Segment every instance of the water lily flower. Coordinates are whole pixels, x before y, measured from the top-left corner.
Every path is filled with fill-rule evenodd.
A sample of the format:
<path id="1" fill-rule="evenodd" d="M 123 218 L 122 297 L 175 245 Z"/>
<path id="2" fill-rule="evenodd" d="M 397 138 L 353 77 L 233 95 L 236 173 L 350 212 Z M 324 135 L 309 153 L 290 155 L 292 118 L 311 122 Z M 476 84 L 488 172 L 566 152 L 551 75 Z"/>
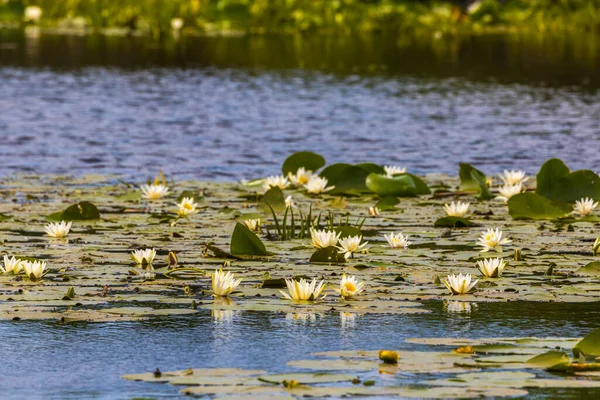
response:
<path id="1" fill-rule="evenodd" d="M 18 259 L 13 256 L 10 259 L 8 255 L 4 255 L 4 267 L 0 266 L 0 270 L 2 270 L 2 273 L 8 273 L 12 272 L 14 274 L 18 274 L 22 269 L 22 260 Z"/>
<path id="2" fill-rule="evenodd" d="M 304 186 L 308 193 L 317 194 L 324 193 L 334 189 L 336 186 L 327 186 L 328 182 L 326 178 L 319 177 L 314 175 Z"/>
<path id="3" fill-rule="evenodd" d="M 378 216 L 380 212 L 381 211 L 377 208 L 379 207 L 369 207 L 368 210 L 369 215 L 372 216 Z"/>
<path id="4" fill-rule="evenodd" d="M 288 178 L 295 186 L 299 187 L 303 186 L 309 182 L 313 175 L 313 171 L 309 170 L 307 170 L 303 167 L 299 167 L 295 174 L 292 174 L 290 171 L 288 174 Z"/>
<path id="5" fill-rule="evenodd" d="M 184 22 L 182 18 L 172 18 L 171 21 L 171 27 L 173 31 L 177 31 L 181 30 L 184 24 Z"/>
<path id="6" fill-rule="evenodd" d="M 143 193 L 142 197 L 151 200 L 157 200 L 165 196 L 169 193 L 168 187 L 162 184 L 154 184 L 150 185 L 146 184 L 139 186 Z"/>
<path id="7" fill-rule="evenodd" d="M 291 208 L 295 207 L 294 201 L 293 200 L 292 195 L 288 195 L 285 200 L 285 204 L 286 208 Z"/>
<path id="8" fill-rule="evenodd" d="M 391 248 L 399 248 L 406 249 L 412 243 L 406 239 L 409 237 L 405 236 L 401 233 L 397 233 L 397 234 L 392 232 L 388 235 L 384 235 L 384 236 L 388 243 Z"/>
<path id="9" fill-rule="evenodd" d="M 499 174 L 500 179 L 503 181 L 506 186 L 514 186 L 518 184 L 522 184 L 529 179 L 524 171 L 510 170 L 512 171 L 504 170 L 504 174 Z"/>
<path id="10" fill-rule="evenodd" d="M 69 232 L 72 225 L 72 222 L 61 221 L 60 223 L 49 223 L 44 229 L 48 236 L 56 238 L 63 238 L 67 236 Z"/>
<path id="11" fill-rule="evenodd" d="M 182 199 L 180 203 L 175 203 L 178 207 L 178 209 L 177 214 L 182 217 L 193 214 L 198 213 L 197 207 L 197 203 L 194 202 L 194 198 L 190 197 L 186 197 Z"/>
<path id="12" fill-rule="evenodd" d="M 355 276 L 348 276 L 344 274 L 340 282 L 340 288 L 334 290 L 339 293 L 340 293 L 341 297 L 345 298 L 349 298 L 354 296 L 360 294 L 364 289 L 365 282 L 358 282 Z"/>
<path id="13" fill-rule="evenodd" d="M 238 286 L 241 283 L 242 279 L 234 280 L 234 274 L 230 272 L 224 273 L 222 269 L 219 270 L 215 270 L 214 274 L 212 274 L 212 284 L 213 294 L 216 296 L 221 296 L 225 297 L 230 295 Z"/>
<path id="14" fill-rule="evenodd" d="M 325 288 L 325 282 L 321 280 L 320 284 L 315 278 L 310 283 L 304 279 L 300 279 L 299 281 L 292 279 L 285 279 L 289 294 L 281 290 L 279 291 L 284 297 L 285 299 L 294 300 L 302 300 L 313 301 L 325 298 L 325 295 L 319 298 L 319 296 Z"/>
<path id="15" fill-rule="evenodd" d="M 445 301 L 444 303 L 444 307 L 447 312 L 452 313 L 470 313 L 471 311 L 471 303 L 469 302 L 455 301 Z"/>
<path id="16" fill-rule="evenodd" d="M 282 190 L 288 187 L 289 186 L 289 182 L 287 178 L 283 176 L 269 176 L 269 178 L 268 176 L 263 184 L 263 188 L 266 192 L 267 191 L 271 188 L 275 187 L 279 187 Z"/>
<path id="17" fill-rule="evenodd" d="M 131 253 L 131 257 L 136 264 L 143 265 L 151 265 L 156 255 L 156 252 L 154 248 L 150 249 L 151 248 L 147 248 L 142 250 L 136 250 Z"/>
<path id="18" fill-rule="evenodd" d="M 249 230 L 254 231 L 258 231 L 260 228 L 261 223 L 261 219 L 247 219 L 249 220 L 244 220 L 243 223 Z"/>
<path id="19" fill-rule="evenodd" d="M 490 258 L 478 261 L 477 262 L 478 268 L 483 275 L 491 278 L 500 277 L 506 265 L 506 263 L 503 258 Z"/>
<path id="20" fill-rule="evenodd" d="M 487 252 L 491 250 L 495 250 L 498 252 L 502 252 L 502 248 L 501 246 L 512 242 L 506 238 L 502 238 L 503 232 L 496 228 L 495 230 L 490 228 L 483 232 L 477 242 L 477 245 L 484 247 L 480 252 Z"/>
<path id="21" fill-rule="evenodd" d="M 46 268 L 46 262 L 42 261 L 22 261 L 21 264 L 23 269 L 25 273 L 29 279 L 34 280 L 40 279 L 43 275 Z"/>
<path id="22" fill-rule="evenodd" d="M 318 248 L 325 248 L 333 246 L 336 246 L 340 238 L 341 232 L 338 233 L 334 231 L 321 230 L 317 230 L 313 228 L 310 229 L 312 243 L 311 243 L 313 247 Z"/>
<path id="23" fill-rule="evenodd" d="M 506 203 L 513 196 L 522 192 L 523 192 L 522 183 L 518 183 L 514 185 L 506 185 L 500 188 L 499 190 L 500 196 L 497 196 L 496 198 L 505 202 Z"/>
<path id="24" fill-rule="evenodd" d="M 453 217 L 463 217 L 468 211 L 470 204 L 471 203 L 457 201 L 459 202 L 451 202 L 450 205 L 446 204 L 444 204 L 444 208 L 448 216 Z"/>
<path id="25" fill-rule="evenodd" d="M 396 175 L 402 174 L 406 173 L 406 168 L 404 167 L 397 166 L 391 165 L 387 165 L 383 167 L 386 174 L 386 176 L 390 178 Z"/>
<path id="26" fill-rule="evenodd" d="M 448 275 L 446 279 L 442 280 L 444 284 L 451 293 L 452 295 L 456 294 L 460 295 L 462 294 L 466 294 L 477 284 L 478 280 L 471 282 L 471 275 L 469 274 L 464 275 L 460 274 L 458 276 L 453 274 L 454 275 Z"/>
<path id="27" fill-rule="evenodd" d="M 353 255 L 353 253 L 366 250 L 365 247 L 368 243 L 368 241 L 361 244 L 362 236 L 357 235 L 355 236 L 349 236 L 345 238 L 339 240 L 340 246 L 336 246 L 340 250 L 339 253 L 343 253 L 345 258 L 347 259 Z"/>
<path id="28" fill-rule="evenodd" d="M 575 205 L 574 206 L 574 212 L 575 212 L 579 214 L 583 217 L 588 215 L 589 214 L 598 206 L 598 202 L 594 202 L 594 199 L 590 198 L 583 198 L 580 200 L 576 201 Z"/>
<path id="29" fill-rule="evenodd" d="M 27 22 L 38 22 L 43 14 L 43 10 L 38 6 L 27 6 L 24 10 L 24 20 Z"/>

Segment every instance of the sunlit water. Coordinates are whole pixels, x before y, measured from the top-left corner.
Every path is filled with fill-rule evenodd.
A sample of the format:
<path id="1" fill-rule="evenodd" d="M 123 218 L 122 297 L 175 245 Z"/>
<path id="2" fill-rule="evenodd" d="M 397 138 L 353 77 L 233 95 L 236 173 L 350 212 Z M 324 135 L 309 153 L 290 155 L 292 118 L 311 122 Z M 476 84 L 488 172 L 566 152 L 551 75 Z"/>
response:
<path id="1" fill-rule="evenodd" d="M 463 338 L 533 336 L 542 337 L 552 336 L 575 337 L 584 335 L 595 328 L 600 318 L 599 304 L 521 303 L 479 303 L 471 307 L 471 313 L 449 313 L 438 303 L 427 303 L 425 307 L 433 313 L 408 315 L 357 316 L 353 321 L 342 322 L 338 314 L 318 316 L 313 320 L 294 320 L 282 314 L 247 312 L 234 315 L 231 319 L 217 320 L 207 310 L 190 317 L 163 319 L 155 322 L 62 325 L 54 322 L 0 322 L 0 346 L 3 357 L 0 390 L 3 399 L 41 398 L 72 399 L 86 398 L 123 399 L 138 397 L 162 398 L 178 395 L 179 386 L 125 381 L 119 378 L 122 374 L 154 371 L 157 367 L 164 371 L 176 369 L 212 367 L 232 367 L 265 369 L 270 372 L 291 371 L 285 363 L 294 360 L 310 358 L 310 352 L 357 349 L 376 350 L 382 348 L 427 350 L 432 348 L 403 342 L 408 337 L 452 337 Z M 600 392 L 564 391 L 532 391 L 540 398 L 577 398 L 583 392 L 600 396 Z M 396 384 L 409 384 L 425 377 L 402 374 L 396 378 Z"/>
<path id="2" fill-rule="evenodd" d="M 389 47 L 383 42 L 304 43 L 259 39 L 197 39 L 165 49 L 127 38 L 24 36 L 0 32 L 0 176 L 20 172 L 72 174 L 113 173 L 139 182 L 155 175 L 160 167 L 173 179 L 235 180 L 277 173 L 284 158 L 293 151 L 308 149 L 323 154 L 328 161 L 398 163 L 417 173 L 442 172 L 456 175 L 458 161 L 471 162 L 490 174 L 506 168 L 521 168 L 532 174 L 550 157 L 561 157 L 572 168 L 600 169 L 600 100 L 597 58 L 593 52 L 548 51 L 544 46 L 533 51 L 519 42 L 467 41 L 456 47 Z M 439 303 L 430 303 L 431 314 L 358 317 L 352 324 L 343 324 L 337 315 L 296 323 L 279 314 L 245 312 L 225 321 L 216 321 L 205 310 L 192 317 L 167 318 L 152 322 L 62 325 L 52 322 L 0 322 L 2 366 L 0 398 L 113 399 L 141 397 L 167 398 L 178 395 L 178 387 L 122 381 L 122 374 L 150 371 L 210 367 L 263 368 L 270 372 L 287 371 L 286 362 L 310 357 L 310 352 L 347 349 L 416 348 L 403 340 L 412 337 L 582 336 L 598 325 L 600 312 L 597 304 L 557 304 L 481 303 L 469 314 L 448 314 Z M 554 390 L 531 392 L 543 398 L 593 396 L 599 393 Z M 397 384 L 411 383 L 417 378 L 402 375 Z"/>

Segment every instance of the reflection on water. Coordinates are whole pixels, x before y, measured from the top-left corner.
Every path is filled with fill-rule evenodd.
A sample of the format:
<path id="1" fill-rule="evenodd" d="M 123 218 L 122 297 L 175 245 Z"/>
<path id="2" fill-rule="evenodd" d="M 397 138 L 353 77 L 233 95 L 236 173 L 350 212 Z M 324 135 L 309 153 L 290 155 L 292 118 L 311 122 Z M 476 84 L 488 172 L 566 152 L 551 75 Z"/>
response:
<path id="1" fill-rule="evenodd" d="M 308 358 L 310 352 L 357 349 L 376 350 L 382 348 L 427 349 L 418 345 L 403 342 L 409 337 L 454 337 L 557 336 L 576 337 L 584 335 L 593 329 L 600 318 L 599 304 L 503 303 L 480 303 L 468 313 L 447 313 L 442 303 L 430 303 L 425 306 L 433 311 L 429 314 L 387 315 L 364 315 L 326 314 L 315 317 L 299 313 L 297 317 L 270 313 L 244 312 L 222 323 L 213 323 L 215 314 L 203 310 L 192 317 L 170 318 L 152 322 L 60 325 L 55 323 L 25 322 L 0 322 L 1 345 L 3 358 L 3 376 L 0 382 L 1 398 L 52 398 L 71 399 L 88 398 L 94 395 L 98 398 L 124 398 L 176 395 L 178 389 L 167 385 L 153 385 L 119 380 L 121 374 L 149 371 L 212 367 L 232 367 L 265 369 L 271 372 L 289 371 L 285 364 L 289 361 Z M 397 376 L 398 384 L 405 384 L 416 378 L 410 374 Z M 577 398 L 579 392 L 561 391 L 561 398 Z M 538 391 L 539 398 L 555 398 L 547 391 Z M 23 384 L 24 363 L 28 374 L 27 385 Z"/>

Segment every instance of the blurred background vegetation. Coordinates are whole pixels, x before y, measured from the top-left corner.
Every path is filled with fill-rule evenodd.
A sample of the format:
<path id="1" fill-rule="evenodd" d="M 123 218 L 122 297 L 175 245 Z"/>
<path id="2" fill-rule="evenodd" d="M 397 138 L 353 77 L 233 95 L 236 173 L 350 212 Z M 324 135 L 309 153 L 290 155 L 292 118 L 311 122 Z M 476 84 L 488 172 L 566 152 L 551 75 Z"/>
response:
<path id="1" fill-rule="evenodd" d="M 426 32 L 436 34 L 470 32 L 519 31 L 552 32 L 577 31 L 600 33 L 600 0 L 454 0 L 442 1 L 412 0 L 0 0 L 0 26 L 11 27 L 24 24 L 36 24 L 46 28 L 92 30 L 102 29 L 133 33 L 146 33 L 159 36 L 172 31 L 203 34 L 272 34 L 309 33 L 332 34 Z"/>

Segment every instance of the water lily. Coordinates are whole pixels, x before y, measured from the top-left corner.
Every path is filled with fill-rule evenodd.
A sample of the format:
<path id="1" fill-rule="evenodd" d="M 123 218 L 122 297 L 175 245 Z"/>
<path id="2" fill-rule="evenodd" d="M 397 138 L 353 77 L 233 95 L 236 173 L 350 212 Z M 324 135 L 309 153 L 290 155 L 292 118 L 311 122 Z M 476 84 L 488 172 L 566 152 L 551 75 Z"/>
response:
<path id="1" fill-rule="evenodd" d="M 313 228 L 310 229 L 311 234 L 312 246 L 316 248 L 325 248 L 333 246 L 336 246 L 339 240 L 341 234 L 334 231 L 321 230 L 317 230 Z"/>
<path id="2" fill-rule="evenodd" d="M 276 187 L 280 188 L 282 190 L 288 187 L 289 186 L 289 182 L 287 178 L 283 176 L 270 176 L 265 179 L 265 181 L 263 184 L 263 188 L 266 192 L 267 191 L 271 188 Z"/>
<path id="3" fill-rule="evenodd" d="M 151 248 L 147 248 L 142 250 L 136 250 L 131 253 L 131 257 L 136 264 L 143 265 L 151 265 L 156 255 L 156 252 L 154 248 L 150 249 Z"/>
<path id="4" fill-rule="evenodd" d="M 295 205 L 293 199 L 291 195 L 288 195 L 285 200 L 285 204 L 286 208 L 291 208 L 295 207 Z"/>
<path id="5" fill-rule="evenodd" d="M 182 217 L 184 217 L 193 214 L 198 213 L 197 207 L 197 203 L 194 202 L 194 198 L 190 197 L 186 197 L 182 199 L 180 203 L 175 203 L 178 207 L 178 209 L 177 214 Z"/>
<path id="6" fill-rule="evenodd" d="M 24 10 L 24 20 L 27 22 L 38 22 L 43 14 L 43 10 L 38 6 L 27 6 Z"/>
<path id="7" fill-rule="evenodd" d="M 171 27 L 173 31 L 177 31 L 181 30 L 184 24 L 184 22 L 182 18 L 172 18 L 171 21 Z"/>
<path id="8" fill-rule="evenodd" d="M 56 238 L 63 238 L 67 236 L 69 232 L 72 225 L 72 222 L 61 221 L 60 223 L 49 223 L 44 229 L 48 236 Z"/>
<path id="9" fill-rule="evenodd" d="M 456 275 L 453 274 L 446 277 L 448 278 L 443 280 L 444 285 L 448 288 L 452 295 L 459 294 L 457 295 L 466 294 L 477 284 L 478 280 L 471 282 L 471 275 L 467 274 L 463 276 L 462 274 Z"/>
<path id="10" fill-rule="evenodd" d="M 397 233 L 397 234 L 392 232 L 388 235 L 384 235 L 384 236 L 388 243 L 391 248 L 397 248 L 406 249 L 412 243 L 406 239 L 409 237 L 405 236 L 401 233 Z"/>
<path id="11" fill-rule="evenodd" d="M 594 199 L 590 198 L 582 198 L 582 199 L 575 202 L 574 208 L 574 212 L 578 213 L 579 215 L 583 217 L 588 215 L 589 214 L 598 206 L 598 202 L 594 202 Z"/>
<path id="12" fill-rule="evenodd" d="M 335 290 L 344 298 L 348 298 L 352 297 L 361 293 L 364 289 L 365 282 L 358 282 L 355 276 L 348 276 L 344 274 L 340 282 L 340 288 Z"/>
<path id="13" fill-rule="evenodd" d="M 261 219 L 246 219 L 248 220 L 244 220 L 243 223 L 246 227 L 252 231 L 258 231 L 260 228 L 261 223 Z"/>
<path id="14" fill-rule="evenodd" d="M 519 184 L 523 184 L 525 182 L 529 179 L 524 171 L 510 170 L 512 171 L 504 170 L 503 174 L 499 174 L 500 179 L 504 182 L 505 185 L 510 186 L 514 186 Z"/>
<path id="15" fill-rule="evenodd" d="M 378 207 L 369 207 L 368 210 L 369 215 L 372 216 L 379 216 L 380 210 L 379 211 Z"/>
<path id="16" fill-rule="evenodd" d="M 9 258 L 9 256 L 8 255 L 4 255 L 4 267 L 0 266 L 0 271 L 1 269 L 3 273 L 8 273 L 12 272 L 14 274 L 18 274 L 22 269 L 22 261 L 18 259 L 13 256 Z"/>
<path id="17" fill-rule="evenodd" d="M 326 178 L 315 176 L 313 176 L 304 186 L 308 193 L 314 194 L 318 194 L 327 192 L 334 189 L 336 186 L 327 186 L 328 182 Z"/>
<path id="18" fill-rule="evenodd" d="M 295 186 L 300 187 L 308 183 L 310 179 L 311 179 L 313 175 L 313 171 L 309 170 L 307 170 L 303 167 L 299 167 L 295 174 L 292 174 L 290 171 L 288 174 L 288 178 Z"/>
<path id="19" fill-rule="evenodd" d="M 514 185 L 506 185 L 500 188 L 499 189 L 500 196 L 496 197 L 496 198 L 505 202 L 506 203 L 513 196 L 522 192 L 523 192 L 522 183 L 518 183 Z"/>
<path id="20" fill-rule="evenodd" d="M 502 246 L 511 242 L 512 241 L 506 238 L 502 238 L 503 232 L 497 228 L 495 230 L 490 228 L 483 232 L 477 242 L 477 245 L 484 247 L 480 252 L 487 252 L 491 250 L 495 250 L 498 252 L 502 252 Z"/>
<path id="21" fill-rule="evenodd" d="M 387 165 L 383 167 L 386 174 L 386 176 L 391 178 L 395 175 L 403 174 L 407 172 L 405 167 L 396 166 L 392 165 Z"/>
<path id="22" fill-rule="evenodd" d="M 139 186 L 143 193 L 141 197 L 151 200 L 157 200 L 165 196 L 169 193 L 168 187 L 162 184 L 154 184 L 150 185 L 147 184 Z"/>
<path id="23" fill-rule="evenodd" d="M 490 258 L 478 261 L 477 262 L 478 268 L 483 275 L 491 278 L 500 277 L 506 265 L 506 263 L 503 258 Z"/>
<path id="24" fill-rule="evenodd" d="M 357 235 L 355 236 L 349 236 L 345 238 L 339 240 L 339 246 L 336 247 L 340 250 L 339 252 L 344 254 L 344 256 L 346 259 L 352 256 L 356 252 L 363 250 L 366 250 L 365 247 L 368 243 L 368 241 L 361 244 L 362 236 Z"/>
<path id="25" fill-rule="evenodd" d="M 444 209 L 449 217 L 463 217 L 468 211 L 470 204 L 470 203 L 463 202 L 457 201 L 459 202 L 452 202 L 448 205 L 449 204 L 444 204 Z"/>
<path id="26" fill-rule="evenodd" d="M 241 283 L 242 279 L 235 280 L 234 274 L 230 272 L 224 273 L 222 269 L 218 270 L 215 270 L 214 274 L 212 274 L 212 288 L 214 296 L 229 296 L 238 286 Z"/>
<path id="27" fill-rule="evenodd" d="M 315 278 L 310 283 L 304 279 L 297 280 L 291 279 L 285 279 L 289 294 L 280 290 L 285 299 L 294 300 L 303 300 L 312 301 L 325 298 L 325 295 L 319 298 L 319 296 L 325 288 L 325 281 L 318 282 Z"/>
<path id="28" fill-rule="evenodd" d="M 21 261 L 21 265 L 26 275 L 29 279 L 34 280 L 40 279 L 43 275 L 46 268 L 46 262 L 42 261 Z"/>
<path id="29" fill-rule="evenodd" d="M 444 303 L 444 307 L 447 312 L 452 313 L 470 313 L 471 311 L 471 303 L 469 302 L 455 301 L 445 301 Z"/>

